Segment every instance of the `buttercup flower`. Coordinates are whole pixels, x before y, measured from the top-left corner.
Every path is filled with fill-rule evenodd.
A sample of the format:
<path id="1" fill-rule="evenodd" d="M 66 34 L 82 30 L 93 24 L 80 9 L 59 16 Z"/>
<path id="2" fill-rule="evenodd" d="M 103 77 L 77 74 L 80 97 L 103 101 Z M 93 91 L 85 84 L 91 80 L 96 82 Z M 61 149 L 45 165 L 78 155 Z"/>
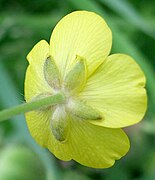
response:
<path id="1" fill-rule="evenodd" d="M 136 62 L 130 57 L 124 54 L 114 54 L 109 56 L 112 42 L 112 35 L 110 30 L 103 18 L 93 12 L 81 11 L 76 11 L 66 16 L 60 20 L 54 29 L 50 41 L 50 45 L 43 39 L 35 45 L 27 57 L 29 64 L 26 74 L 25 87 L 25 97 L 27 102 L 53 95 L 61 92 L 65 97 L 65 102 L 26 113 L 26 120 L 31 134 L 40 145 L 46 147 L 58 158 L 65 161 L 74 160 L 86 166 L 97 168 L 106 168 L 112 166 L 117 159 L 119 159 L 127 153 L 129 149 L 129 139 L 121 128 L 137 123 L 142 119 L 145 113 L 147 105 L 147 98 L 145 88 L 145 76 Z"/>

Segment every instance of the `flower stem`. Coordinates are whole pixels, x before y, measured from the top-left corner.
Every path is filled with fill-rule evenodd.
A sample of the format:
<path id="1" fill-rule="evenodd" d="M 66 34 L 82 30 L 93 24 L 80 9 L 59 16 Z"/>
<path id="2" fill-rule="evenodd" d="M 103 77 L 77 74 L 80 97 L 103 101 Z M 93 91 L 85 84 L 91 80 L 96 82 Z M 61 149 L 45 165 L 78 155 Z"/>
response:
<path id="1" fill-rule="evenodd" d="M 19 105 L 11 108 L 0 111 L 0 121 L 7 120 L 13 116 L 24 113 L 35 110 L 39 108 L 44 107 L 51 105 L 55 105 L 59 103 L 64 103 L 65 99 L 65 98 L 64 94 L 60 93 L 58 93 L 55 95 L 44 98 L 33 101 Z"/>

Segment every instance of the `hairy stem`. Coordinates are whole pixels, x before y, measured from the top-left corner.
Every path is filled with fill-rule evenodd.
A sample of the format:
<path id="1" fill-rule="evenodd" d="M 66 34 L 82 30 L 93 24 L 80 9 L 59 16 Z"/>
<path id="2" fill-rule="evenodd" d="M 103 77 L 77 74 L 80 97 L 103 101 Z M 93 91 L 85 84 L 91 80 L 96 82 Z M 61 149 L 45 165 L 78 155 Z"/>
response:
<path id="1" fill-rule="evenodd" d="M 64 103 L 65 99 L 65 98 L 64 94 L 60 93 L 56 94 L 55 95 L 40 99 L 26 103 L 10 108 L 0 111 L 0 121 L 7 120 L 13 116 L 14 116 L 24 113 L 38 109 L 42 107 L 45 107 L 50 105 L 54 105 L 62 103 Z"/>

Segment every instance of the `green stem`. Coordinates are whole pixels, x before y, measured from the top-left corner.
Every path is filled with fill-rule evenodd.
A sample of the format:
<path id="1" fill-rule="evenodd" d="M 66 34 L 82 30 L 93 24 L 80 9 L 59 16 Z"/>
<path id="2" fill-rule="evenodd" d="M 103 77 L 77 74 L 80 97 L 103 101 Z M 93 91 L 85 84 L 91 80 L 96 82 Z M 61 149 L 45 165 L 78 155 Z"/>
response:
<path id="1" fill-rule="evenodd" d="M 44 107 L 51 105 L 55 105 L 59 103 L 63 103 L 65 101 L 65 97 L 64 94 L 60 93 L 58 93 L 58 94 L 44 98 L 37 100 L 22 104 L 11 108 L 0 111 L 0 121 L 6 120 L 12 117 L 13 116 L 24 113 L 35 110 L 39 108 Z"/>

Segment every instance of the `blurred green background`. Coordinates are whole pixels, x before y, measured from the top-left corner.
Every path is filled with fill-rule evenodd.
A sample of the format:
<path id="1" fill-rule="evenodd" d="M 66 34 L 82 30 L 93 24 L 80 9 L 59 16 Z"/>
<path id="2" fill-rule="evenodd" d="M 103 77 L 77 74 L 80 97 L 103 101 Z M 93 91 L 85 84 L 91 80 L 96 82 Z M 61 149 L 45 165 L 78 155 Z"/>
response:
<path id="1" fill-rule="evenodd" d="M 129 153 L 122 159 L 117 162 L 112 168 L 100 170 L 85 167 L 73 161 L 69 162 L 63 162 L 57 159 L 45 149 L 42 148 L 34 142 L 29 133 L 23 116 L 16 117 L 12 120 L 0 123 L 0 180 L 72 180 L 74 177 L 74 180 L 128 180 L 132 179 L 141 180 L 155 180 L 155 54 L 155 0 L 65 0 L 4 0 L 0 0 L 0 109 L 23 103 L 24 99 L 23 91 L 25 71 L 28 64 L 26 60 L 26 56 L 30 50 L 39 40 L 44 39 L 49 41 L 52 29 L 63 16 L 75 10 L 83 9 L 93 11 L 103 16 L 112 30 L 113 34 L 113 43 L 112 52 L 126 53 L 134 58 L 144 71 L 147 78 L 147 87 L 149 99 L 147 113 L 142 122 L 137 125 L 125 129 L 131 140 L 131 148 Z"/>

